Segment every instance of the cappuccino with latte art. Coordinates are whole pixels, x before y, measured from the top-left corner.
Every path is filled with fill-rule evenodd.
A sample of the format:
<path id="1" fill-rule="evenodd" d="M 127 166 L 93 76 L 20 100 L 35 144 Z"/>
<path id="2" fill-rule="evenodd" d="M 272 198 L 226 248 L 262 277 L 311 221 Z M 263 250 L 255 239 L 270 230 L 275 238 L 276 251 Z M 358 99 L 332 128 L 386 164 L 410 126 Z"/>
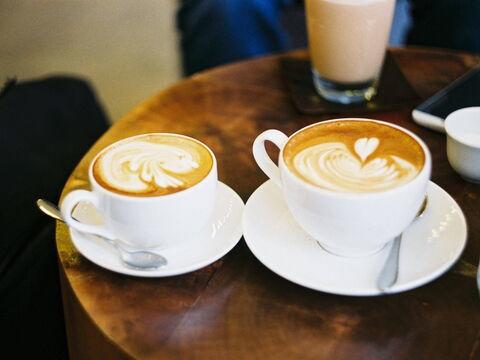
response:
<path id="1" fill-rule="evenodd" d="M 416 177 L 423 167 L 425 160 L 424 152 L 419 143 L 406 133 L 396 128 L 376 122 L 348 120 L 322 123 L 309 127 L 294 135 L 286 144 L 283 153 L 285 163 L 292 173 L 309 184 L 332 191 L 360 193 L 385 191 L 403 185 Z"/>
<path id="2" fill-rule="evenodd" d="M 305 127 L 289 137 L 275 129 L 266 130 L 255 139 L 252 150 L 256 162 L 269 178 L 279 187 L 289 211 L 300 227 L 326 250 L 337 255 L 351 257 L 369 256 L 377 252 L 409 226 L 415 217 L 425 198 L 431 170 L 431 156 L 427 147 L 418 136 L 394 124 L 370 119 L 333 119 Z M 269 156 L 264 145 L 267 141 L 276 145 L 280 150 L 277 166 Z"/>
<path id="3" fill-rule="evenodd" d="M 199 233 L 211 225 L 211 218 L 217 203 L 217 192 L 218 180 L 215 156 L 209 148 L 197 140 L 183 135 L 167 133 L 150 133 L 127 138 L 110 145 L 101 151 L 90 163 L 88 173 L 91 190 L 77 189 L 67 194 L 61 203 L 61 211 L 66 223 L 72 228 L 83 233 L 98 235 L 108 239 L 118 239 L 135 249 L 146 249 L 153 248 L 164 249 L 172 247 L 193 238 L 197 238 Z M 102 224 L 89 224 L 80 222 L 71 215 L 73 211 L 80 202 L 89 202 L 102 216 L 103 220 Z"/>
<path id="4" fill-rule="evenodd" d="M 149 134 L 131 138 L 117 143 L 103 151 L 97 158 L 93 166 L 93 174 L 98 183 L 108 190 L 125 195 L 136 196 L 159 196 L 174 193 L 188 188 L 200 182 L 211 170 L 213 163 L 212 156 L 207 148 L 195 140 L 184 136 L 172 134 Z"/>

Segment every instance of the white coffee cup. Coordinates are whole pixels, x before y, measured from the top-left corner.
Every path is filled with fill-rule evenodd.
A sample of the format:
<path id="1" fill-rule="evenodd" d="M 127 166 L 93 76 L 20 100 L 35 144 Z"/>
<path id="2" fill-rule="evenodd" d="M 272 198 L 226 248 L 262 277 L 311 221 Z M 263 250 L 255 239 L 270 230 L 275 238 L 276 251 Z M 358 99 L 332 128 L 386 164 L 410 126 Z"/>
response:
<path id="1" fill-rule="evenodd" d="M 206 145 L 202 144 L 211 154 L 213 163 L 209 173 L 198 183 L 184 190 L 166 195 L 144 197 L 125 195 L 113 192 L 101 186 L 96 180 L 93 174 L 93 166 L 98 156 L 115 144 L 111 145 L 98 154 L 90 164 L 88 174 L 91 187 L 91 191 L 83 190 L 75 190 L 67 194 L 61 205 L 61 211 L 66 223 L 72 228 L 81 232 L 99 235 L 111 239 L 118 239 L 135 248 L 142 249 L 172 247 L 182 242 L 193 238 L 208 223 L 214 208 L 216 200 L 217 178 L 217 164 L 214 154 Z M 79 222 L 72 217 L 72 213 L 76 205 L 82 201 L 90 202 L 103 216 L 105 222 L 101 225 L 92 225 Z M 182 135 L 174 135 L 187 138 Z"/>
<path id="2" fill-rule="evenodd" d="M 349 120 L 377 122 L 400 130 L 411 136 L 423 149 L 425 156 L 424 166 L 415 178 L 404 184 L 382 192 L 360 193 L 342 193 L 320 188 L 305 182 L 290 171 L 283 159 L 283 149 L 288 140 L 309 127 L 301 129 L 289 137 L 277 130 L 267 130 L 258 136 L 253 145 L 253 155 L 258 165 L 272 181 L 280 187 L 288 207 L 294 218 L 302 228 L 328 251 L 337 255 L 349 257 L 360 257 L 370 255 L 378 251 L 396 236 L 405 230 L 411 223 L 424 200 L 431 171 L 431 156 L 427 147 L 419 137 L 407 130 L 389 123 L 367 119 L 337 119 L 329 121 Z M 272 141 L 280 150 L 278 161 L 278 167 L 270 158 L 265 149 L 265 141 Z M 313 124 L 308 127 L 319 125 Z"/>
<path id="3" fill-rule="evenodd" d="M 480 107 L 470 107 L 458 110 L 448 115 L 445 121 L 445 129 L 447 136 L 447 156 L 450 164 L 455 171 L 468 181 L 480 183 Z"/>

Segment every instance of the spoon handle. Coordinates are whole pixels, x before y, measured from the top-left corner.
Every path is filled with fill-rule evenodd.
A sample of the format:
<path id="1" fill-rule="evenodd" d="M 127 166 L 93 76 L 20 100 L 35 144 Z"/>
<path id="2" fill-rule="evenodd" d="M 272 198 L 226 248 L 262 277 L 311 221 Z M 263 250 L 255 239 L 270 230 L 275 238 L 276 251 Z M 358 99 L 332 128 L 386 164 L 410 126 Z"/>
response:
<path id="1" fill-rule="evenodd" d="M 401 242 L 402 234 L 399 234 L 393 241 L 392 247 L 390 251 L 389 255 L 379 276 L 377 282 L 377 287 L 383 292 L 385 292 L 391 288 L 396 282 L 398 277 L 399 261 L 400 246 Z"/>

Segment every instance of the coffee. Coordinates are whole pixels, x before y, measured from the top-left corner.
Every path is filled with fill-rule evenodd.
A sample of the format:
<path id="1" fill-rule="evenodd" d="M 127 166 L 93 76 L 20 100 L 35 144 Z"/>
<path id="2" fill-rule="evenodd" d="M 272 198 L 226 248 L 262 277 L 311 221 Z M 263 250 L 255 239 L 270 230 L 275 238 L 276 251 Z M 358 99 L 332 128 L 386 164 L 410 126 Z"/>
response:
<path id="1" fill-rule="evenodd" d="M 309 45 L 313 68 L 322 78 L 330 81 L 347 84 L 368 82 L 376 78 L 381 68 L 388 39 L 395 6 L 395 0 L 307 0 L 306 4 Z"/>
<path id="2" fill-rule="evenodd" d="M 209 173 L 213 165 L 213 158 L 209 150 L 201 143 L 193 139 L 179 135 L 171 134 L 147 134 L 124 140 L 114 144 L 103 151 L 97 158 L 93 166 L 93 175 L 95 179 L 101 186 L 110 191 L 125 195 L 136 196 L 160 196 L 175 193 L 193 186 L 203 180 Z"/>
<path id="3" fill-rule="evenodd" d="M 291 172 L 304 181 L 320 188 L 341 192 L 357 193 L 380 192 L 400 186 L 414 179 L 420 172 L 424 166 L 425 160 L 425 154 L 421 146 L 412 136 L 397 128 L 371 121 L 361 121 L 353 119 L 327 122 L 308 127 L 293 136 L 286 144 L 283 151 L 284 162 Z"/>
<path id="4" fill-rule="evenodd" d="M 411 224 L 425 198 L 431 171 L 431 156 L 427 147 L 419 137 L 395 125 L 368 119 L 337 119 L 314 124 L 302 129 L 288 137 L 279 130 L 269 129 L 257 136 L 252 147 L 254 159 L 262 170 L 279 189 L 271 196 L 282 196 L 293 218 L 309 236 L 319 242 L 324 249 L 336 255 L 353 257 L 368 256 L 376 253 Z M 266 142 L 270 142 L 280 149 L 277 167 L 265 148 Z"/>

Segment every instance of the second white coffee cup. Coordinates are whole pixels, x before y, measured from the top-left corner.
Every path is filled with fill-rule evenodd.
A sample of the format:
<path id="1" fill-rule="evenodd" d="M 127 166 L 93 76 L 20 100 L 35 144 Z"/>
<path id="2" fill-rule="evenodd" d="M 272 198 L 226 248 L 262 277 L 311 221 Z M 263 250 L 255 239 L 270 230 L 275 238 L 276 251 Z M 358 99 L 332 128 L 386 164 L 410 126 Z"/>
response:
<path id="1" fill-rule="evenodd" d="M 448 115 L 445 121 L 445 129 L 447 136 L 447 155 L 449 162 L 455 171 L 468 181 L 476 183 L 480 183 L 480 107 L 472 107 L 460 109 Z"/>
<path id="2" fill-rule="evenodd" d="M 400 186 L 380 192 L 354 193 L 338 192 L 317 187 L 304 181 L 291 172 L 284 160 L 283 151 L 288 141 L 304 130 L 327 122 L 314 124 L 300 130 L 289 137 L 277 130 L 267 130 L 258 136 L 253 145 L 253 155 L 258 165 L 272 181 L 280 187 L 288 207 L 295 220 L 306 232 L 321 244 L 327 251 L 340 256 L 357 257 L 368 256 L 378 251 L 396 236 L 406 229 L 412 222 L 424 199 L 431 172 L 431 156 L 427 147 L 419 137 L 407 130 L 389 123 L 368 119 L 335 119 L 328 122 L 341 121 L 369 121 L 389 126 L 404 132 L 414 139 L 422 147 L 425 157 L 424 166 L 415 178 Z M 278 161 L 278 167 L 270 158 L 265 149 L 265 141 L 273 142 L 280 150 Z"/>
<path id="3" fill-rule="evenodd" d="M 94 234 L 113 239 L 118 239 L 135 248 L 141 249 L 156 248 L 168 248 L 195 237 L 209 221 L 215 205 L 218 180 L 217 175 L 217 164 L 213 152 L 205 145 L 194 139 L 182 135 L 155 133 L 128 138 L 111 145 L 105 149 L 92 160 L 88 172 L 91 190 L 75 190 L 67 194 L 62 203 L 61 210 L 66 223 L 72 228 L 81 232 Z M 212 164 L 209 172 L 200 182 L 184 190 L 166 195 L 156 196 L 133 196 L 121 194 L 111 191 L 100 185 L 94 176 L 93 167 L 97 158 L 103 153 L 123 142 L 127 142 L 147 136 L 172 136 L 190 140 L 203 146 L 211 155 Z M 103 215 L 104 225 L 91 225 L 79 222 L 71 216 L 76 205 L 83 201 L 89 202 Z"/>

